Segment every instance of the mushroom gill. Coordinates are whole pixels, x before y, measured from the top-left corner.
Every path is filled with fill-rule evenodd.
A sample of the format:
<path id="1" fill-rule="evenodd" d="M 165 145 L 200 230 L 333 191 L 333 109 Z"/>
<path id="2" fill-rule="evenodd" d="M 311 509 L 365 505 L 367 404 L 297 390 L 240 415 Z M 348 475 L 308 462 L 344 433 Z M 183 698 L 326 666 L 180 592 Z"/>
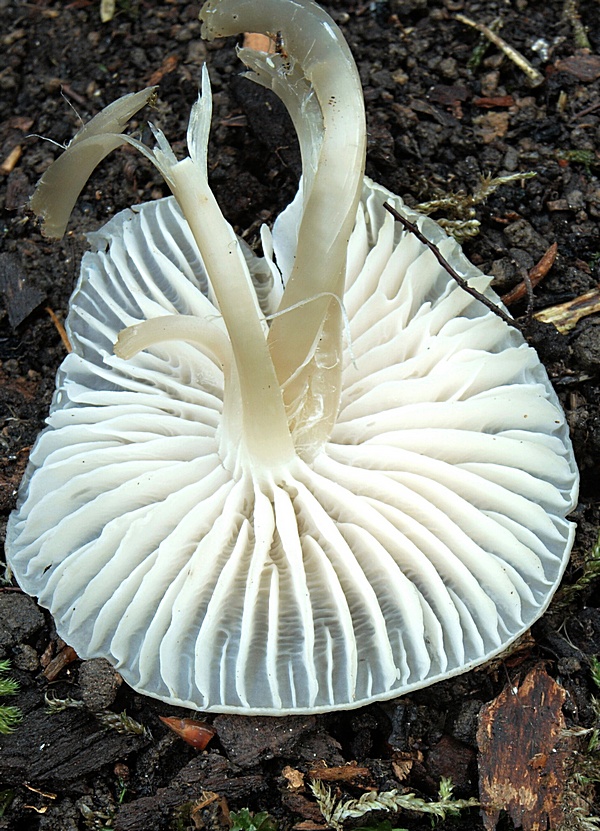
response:
<path id="1" fill-rule="evenodd" d="M 455 283 L 427 246 L 394 222 L 384 202 L 412 221 L 471 286 L 499 305 L 488 278 L 473 266 L 436 223 L 407 209 L 400 198 L 364 177 L 365 131 L 361 89 L 350 52 L 334 22 L 311 0 L 209 0 L 201 14 L 206 38 L 251 31 L 280 32 L 284 48 L 276 56 L 240 50 L 252 78 L 274 90 L 286 104 L 299 135 L 304 170 L 297 198 L 262 236 L 264 258 L 253 253 L 225 222 L 208 184 L 206 159 L 211 103 L 206 67 L 201 96 L 190 117 L 189 157 L 178 162 L 160 130 L 154 152 L 120 131 L 153 91 L 122 98 L 90 123 L 42 179 L 33 203 L 50 233 L 61 235 L 82 183 L 105 154 L 125 141 L 136 146 L 159 167 L 174 196 L 122 211 L 92 237 L 70 305 L 67 326 L 73 349 L 61 366 L 47 427 L 36 442 L 8 528 L 7 557 L 19 585 L 53 613 L 59 634 L 83 657 L 106 657 L 134 689 L 160 699 L 204 711 L 279 714 L 350 708 L 398 695 L 465 671 L 502 651 L 544 612 L 566 566 L 575 528 L 566 518 L 575 505 L 578 477 L 564 416 L 540 360 L 518 332 Z"/>

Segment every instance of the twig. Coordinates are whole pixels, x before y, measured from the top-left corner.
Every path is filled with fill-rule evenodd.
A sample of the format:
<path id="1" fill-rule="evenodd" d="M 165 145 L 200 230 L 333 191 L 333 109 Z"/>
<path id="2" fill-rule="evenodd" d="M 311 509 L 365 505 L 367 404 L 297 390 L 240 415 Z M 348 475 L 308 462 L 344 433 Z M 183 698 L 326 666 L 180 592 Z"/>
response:
<path id="1" fill-rule="evenodd" d="M 528 78 L 532 86 L 538 86 L 544 82 L 544 77 L 538 70 L 534 68 L 524 56 L 488 27 L 469 18 L 461 14 L 456 14 L 456 20 L 475 29 L 480 32 L 499 48 L 511 61 L 523 71 Z"/>
<path id="2" fill-rule="evenodd" d="M 471 287 L 465 279 L 459 275 L 443 256 L 437 247 L 420 231 L 416 225 L 402 216 L 388 203 L 384 203 L 384 208 L 407 230 L 415 236 L 423 244 L 427 246 L 440 264 L 457 283 L 461 288 L 499 317 L 508 325 L 520 330 L 520 324 L 475 288 Z"/>
<path id="3" fill-rule="evenodd" d="M 531 289 L 535 288 L 547 274 L 554 263 L 557 255 L 558 246 L 555 241 L 543 255 L 541 259 L 534 265 L 521 282 L 508 292 L 501 297 L 503 303 L 508 306 L 520 301 L 527 295 L 529 295 Z"/>
<path id="4" fill-rule="evenodd" d="M 45 307 L 45 310 L 48 314 L 52 322 L 56 328 L 65 348 L 68 353 L 72 352 L 72 347 L 65 329 L 63 325 L 51 307 Z"/>
<path id="5" fill-rule="evenodd" d="M 584 109 L 583 109 L 578 112 L 572 116 L 571 121 L 574 121 L 600 108 L 600 101 L 596 101 Z"/>

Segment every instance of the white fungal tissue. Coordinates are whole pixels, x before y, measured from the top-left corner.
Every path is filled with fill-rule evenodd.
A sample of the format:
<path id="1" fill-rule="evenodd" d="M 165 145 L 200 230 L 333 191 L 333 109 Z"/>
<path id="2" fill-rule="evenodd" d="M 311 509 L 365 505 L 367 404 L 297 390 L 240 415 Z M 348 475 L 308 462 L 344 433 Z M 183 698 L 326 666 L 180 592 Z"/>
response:
<path id="1" fill-rule="evenodd" d="M 470 285 L 500 306 L 485 277 L 436 223 L 407 209 L 400 198 L 364 177 L 365 127 L 361 87 L 351 54 L 334 22 L 311 0 L 208 0 L 201 14 L 206 38 L 248 31 L 278 32 L 283 46 L 276 55 L 240 50 L 252 79 L 273 89 L 285 102 L 299 135 L 304 170 L 297 198 L 262 236 L 263 257 L 247 248 L 223 217 L 207 182 L 207 147 L 212 104 L 207 69 L 188 133 L 189 157 L 179 162 L 158 129 L 154 152 L 122 132 L 126 123 L 151 97 L 152 89 L 119 100 L 86 126 L 42 179 L 32 203 L 50 234 L 61 236 L 78 193 L 97 162 L 121 143 L 135 144 L 161 170 L 174 196 L 122 211 L 92 237 L 70 305 L 67 328 L 73 347 L 60 369 L 48 423 L 34 447 L 8 528 L 7 557 L 19 585 L 53 613 L 58 633 L 84 658 L 106 657 L 132 687 L 150 696 L 198 710 L 278 715 L 351 708 L 402 694 L 467 670 L 501 652 L 545 611 L 566 566 L 575 528 L 567 518 L 576 503 L 578 476 L 563 412 L 536 354 L 517 331 L 456 284 L 428 247 L 393 220 L 384 202 L 412 221 Z"/>

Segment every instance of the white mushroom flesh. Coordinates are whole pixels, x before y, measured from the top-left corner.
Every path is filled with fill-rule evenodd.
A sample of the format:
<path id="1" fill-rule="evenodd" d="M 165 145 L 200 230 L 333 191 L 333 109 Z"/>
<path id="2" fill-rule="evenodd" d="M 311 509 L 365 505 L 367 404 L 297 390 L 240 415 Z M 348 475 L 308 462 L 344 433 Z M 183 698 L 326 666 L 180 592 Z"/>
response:
<path id="1" fill-rule="evenodd" d="M 188 159 L 178 163 L 160 132 L 153 158 L 175 195 L 122 212 L 93 236 L 95 250 L 85 255 L 66 326 L 74 349 L 61 366 L 47 427 L 34 448 L 8 530 L 7 555 L 20 586 L 52 612 L 59 634 L 83 657 L 106 657 L 136 690 L 163 700 L 201 710 L 279 715 L 356 707 L 417 689 L 480 664 L 506 648 L 544 612 L 564 571 L 575 529 L 567 517 L 576 502 L 578 477 L 564 415 L 539 359 L 520 334 L 458 286 L 425 245 L 393 221 L 383 202 L 412 220 L 471 285 L 499 304 L 485 277 L 435 223 L 408 210 L 399 198 L 364 177 L 364 118 L 355 69 L 336 26 L 310 1 L 211 0 L 202 13 L 208 35 L 282 30 L 287 55 L 240 54 L 259 82 L 274 88 L 287 105 L 299 132 L 305 173 L 297 199 L 262 237 L 265 259 L 251 253 L 224 220 L 208 185 L 205 166 L 211 103 L 207 77 L 190 122 Z M 112 113 L 78 142 L 78 164 L 91 146 L 86 177 L 105 152 L 129 139 Z M 56 232 L 71 208 L 52 209 L 55 186 L 48 175 L 38 209 Z M 127 119 L 151 94 L 125 104 Z"/>

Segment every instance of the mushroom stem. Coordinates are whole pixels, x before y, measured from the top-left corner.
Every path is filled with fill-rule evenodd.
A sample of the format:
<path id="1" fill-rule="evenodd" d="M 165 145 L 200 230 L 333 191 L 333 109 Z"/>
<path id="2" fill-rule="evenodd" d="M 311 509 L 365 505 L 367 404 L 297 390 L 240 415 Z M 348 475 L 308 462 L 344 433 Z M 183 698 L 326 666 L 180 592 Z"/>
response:
<path id="1" fill-rule="evenodd" d="M 199 249 L 230 339 L 239 387 L 241 425 L 236 425 L 229 443 L 239 448 L 237 456 L 241 463 L 251 465 L 255 475 L 260 476 L 261 468 L 269 479 L 293 459 L 295 454 L 280 390 L 266 340 L 266 328 L 238 241 L 233 230 L 223 217 L 205 177 L 198 174 L 198 167 L 189 157 L 171 168 L 169 176 L 173 192 L 188 222 Z M 231 434 L 233 426 L 224 421 L 223 430 Z M 240 426 L 243 433 L 234 437 Z"/>
<path id="2" fill-rule="evenodd" d="M 119 333 L 114 349 L 116 355 L 125 360 L 129 360 L 141 351 L 157 343 L 175 340 L 180 340 L 198 345 L 227 373 L 231 363 L 231 345 L 225 334 L 216 326 L 209 321 L 192 315 L 167 315 L 156 318 L 152 318 L 130 326 Z"/>
<path id="3" fill-rule="evenodd" d="M 178 162 L 161 130 L 153 129 L 158 147 L 153 152 L 137 139 L 119 132 L 130 117 L 149 101 L 154 93 L 153 88 L 123 98 L 106 108 L 78 133 L 66 151 L 45 173 L 32 200 L 32 209 L 43 217 L 45 233 L 59 237 L 63 234 L 71 211 L 78 194 L 98 162 L 119 145 L 127 143 L 137 148 L 158 168 L 179 203 L 197 244 L 228 333 L 233 357 L 231 371 L 226 374 L 225 409 L 221 434 L 222 455 L 233 468 L 250 468 L 257 479 L 270 483 L 281 475 L 296 455 L 281 391 L 267 342 L 268 326 L 259 305 L 245 259 L 234 231 L 224 218 L 208 184 L 206 155 L 212 108 L 212 102 L 207 67 L 203 71 L 202 95 L 193 107 L 188 134 L 190 157 Z M 166 339 L 189 340 L 190 321 L 180 320 L 171 324 L 150 325 L 126 336 L 122 356 L 128 353 L 128 337 L 134 352 Z M 197 330 L 192 338 L 206 346 L 205 333 L 200 337 Z"/>
<path id="4" fill-rule="evenodd" d="M 277 32 L 283 43 L 278 61 L 253 60 L 250 50 L 242 50 L 240 57 L 258 72 L 260 84 L 268 74 L 275 92 L 293 76 L 295 83 L 304 86 L 304 95 L 281 95 L 299 130 L 304 163 L 309 154 L 302 136 L 302 110 L 307 106 L 310 110 L 307 129 L 315 141 L 314 105 L 310 101 L 311 96 L 317 97 L 322 123 L 316 172 L 305 185 L 302 220 L 299 227 L 295 259 L 279 309 L 290 311 L 274 320 L 267 339 L 297 446 L 306 455 L 313 455 L 328 437 L 338 411 L 341 382 L 342 317 L 339 303 L 323 293 L 332 293 L 341 301 L 344 288 L 347 247 L 354 223 L 363 177 L 366 148 L 366 129 L 361 84 L 352 56 L 339 30 L 327 15 L 311 0 L 296 0 L 288 3 L 272 0 L 257 3 L 252 0 L 209 0 L 202 9 L 203 35 L 209 39 L 249 31 L 268 33 Z M 307 305 L 301 301 L 319 294 L 319 299 Z"/>

